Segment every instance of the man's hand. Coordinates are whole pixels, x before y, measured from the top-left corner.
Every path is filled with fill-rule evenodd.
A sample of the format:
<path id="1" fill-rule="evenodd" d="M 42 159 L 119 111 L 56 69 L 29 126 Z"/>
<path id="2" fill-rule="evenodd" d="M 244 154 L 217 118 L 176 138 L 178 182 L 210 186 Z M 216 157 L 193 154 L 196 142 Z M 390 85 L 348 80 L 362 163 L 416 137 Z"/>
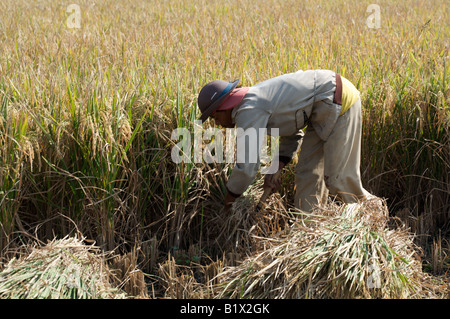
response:
<path id="1" fill-rule="evenodd" d="M 227 193 L 225 197 L 224 204 L 224 208 L 226 212 L 230 211 L 232 204 L 235 201 L 237 197 L 233 196 L 231 193 L 227 191 Z"/>
<path id="2" fill-rule="evenodd" d="M 271 188 L 273 193 L 274 192 L 276 191 L 280 188 L 281 184 L 281 181 L 280 174 L 276 174 L 284 168 L 285 164 L 281 162 L 280 161 L 278 172 L 274 174 L 268 174 L 265 176 L 264 183 L 264 188 Z"/>

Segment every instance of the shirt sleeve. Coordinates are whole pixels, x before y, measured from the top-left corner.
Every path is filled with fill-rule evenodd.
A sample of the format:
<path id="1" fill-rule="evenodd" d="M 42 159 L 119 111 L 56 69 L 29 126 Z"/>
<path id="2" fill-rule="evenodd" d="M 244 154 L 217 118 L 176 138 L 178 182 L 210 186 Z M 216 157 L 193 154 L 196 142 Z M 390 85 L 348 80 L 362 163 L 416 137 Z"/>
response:
<path id="1" fill-rule="evenodd" d="M 236 163 L 231 173 L 226 186 L 228 191 L 236 195 L 242 194 L 249 186 L 253 181 L 257 173 L 260 166 L 260 154 L 266 131 L 268 120 L 270 115 L 267 111 L 251 108 L 239 109 L 235 116 L 236 132 Z"/>

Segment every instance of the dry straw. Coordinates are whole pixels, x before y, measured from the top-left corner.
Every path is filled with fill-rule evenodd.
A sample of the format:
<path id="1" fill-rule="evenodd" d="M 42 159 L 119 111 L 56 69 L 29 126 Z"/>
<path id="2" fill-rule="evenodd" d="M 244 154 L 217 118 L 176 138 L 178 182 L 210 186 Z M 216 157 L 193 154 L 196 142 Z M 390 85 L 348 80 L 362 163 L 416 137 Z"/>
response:
<path id="1" fill-rule="evenodd" d="M 263 179 L 258 179 L 246 192 L 233 203 L 233 209 L 227 212 L 222 211 L 217 213 L 208 223 L 206 226 L 211 233 L 215 234 L 216 241 L 220 242 L 222 250 L 227 251 L 232 251 L 238 254 L 245 255 L 258 248 L 259 242 L 258 237 L 270 237 L 282 231 L 286 224 L 290 221 L 291 217 L 284 206 L 279 194 L 273 195 L 269 198 L 268 205 L 269 209 L 258 212 L 256 208 L 258 201 L 262 194 L 262 185 Z"/>
<path id="2" fill-rule="evenodd" d="M 430 285 L 429 278 L 422 272 L 418 250 L 413 241 L 413 236 L 403 227 L 392 229 L 388 226 L 389 219 L 386 207 L 378 199 L 358 204 L 345 205 L 340 207 L 334 204 L 310 214 L 299 213 L 297 221 L 282 235 L 272 238 L 263 239 L 263 249 L 251 255 L 238 266 L 229 268 L 217 276 L 217 298 L 413 298 L 436 297 Z"/>
<path id="3" fill-rule="evenodd" d="M 11 260 L 0 274 L 0 299 L 7 299 L 122 299 L 127 296 L 124 292 L 114 287 L 110 282 L 112 275 L 98 249 L 92 246 L 85 246 L 81 240 L 74 238 L 66 238 L 61 240 L 55 240 L 44 246 L 33 248 L 29 254 L 23 257 Z"/>

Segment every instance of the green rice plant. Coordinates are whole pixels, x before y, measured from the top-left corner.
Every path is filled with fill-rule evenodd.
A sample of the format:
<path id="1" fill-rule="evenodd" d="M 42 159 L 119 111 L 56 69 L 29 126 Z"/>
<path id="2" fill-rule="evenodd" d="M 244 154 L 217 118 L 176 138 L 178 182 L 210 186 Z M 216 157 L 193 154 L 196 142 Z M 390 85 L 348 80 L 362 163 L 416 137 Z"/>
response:
<path id="1" fill-rule="evenodd" d="M 17 214 L 20 204 L 22 194 L 21 192 L 25 167 L 22 162 L 27 159 L 32 161 L 34 154 L 30 140 L 27 138 L 28 122 L 28 115 L 11 106 L 6 96 L 3 96 L 0 112 L 0 205 L 0 256 L 3 256 L 3 250 L 9 242 L 9 238 L 15 229 L 16 223 L 20 218 Z"/>
<path id="2" fill-rule="evenodd" d="M 417 81 L 409 74 L 402 78 L 395 78 L 393 85 L 383 84 L 389 88 L 385 90 L 379 88 L 371 90 L 367 99 L 365 137 L 363 152 L 363 164 L 367 175 L 371 176 L 369 183 L 377 195 L 389 198 L 390 208 L 393 212 L 408 208 L 416 219 L 422 215 L 437 222 L 426 222 L 435 225 L 422 229 L 414 228 L 421 233 L 427 233 L 436 231 L 436 226 L 445 224 L 445 216 L 449 204 L 448 191 L 450 155 L 449 151 L 450 113 L 448 107 L 448 87 L 442 85 L 448 81 L 447 67 L 444 62 L 444 68 L 429 77 L 419 90 L 412 91 L 411 88 Z M 414 76 L 423 77 L 422 73 Z"/>

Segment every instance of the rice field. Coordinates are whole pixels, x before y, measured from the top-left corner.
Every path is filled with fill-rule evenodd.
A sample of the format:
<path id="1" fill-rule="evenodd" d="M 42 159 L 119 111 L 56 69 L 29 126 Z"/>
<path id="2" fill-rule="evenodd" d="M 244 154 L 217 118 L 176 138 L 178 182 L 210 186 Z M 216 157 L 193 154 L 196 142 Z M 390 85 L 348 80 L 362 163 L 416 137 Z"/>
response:
<path id="1" fill-rule="evenodd" d="M 0 11 L 0 270 L 6 269 L 10 261 L 23 255 L 23 247 L 74 236 L 120 256 L 110 262 L 123 276 L 122 288 L 139 296 L 136 287 L 143 287 L 148 298 L 232 298 L 265 296 L 284 298 L 362 297 L 421 298 L 419 291 L 439 281 L 431 295 L 448 296 L 448 285 L 444 284 L 450 261 L 450 128 L 449 5 L 447 1 L 376 1 L 327 1 L 270 0 L 252 1 L 208 0 L 50 1 L 1 0 Z M 379 234 L 365 224 L 350 223 L 352 237 L 340 236 L 348 231 L 341 222 L 342 207 L 318 214 L 332 218 L 309 216 L 314 226 L 296 226 L 304 218 L 293 211 L 294 163 L 285 168 L 280 194 L 272 195 L 266 212 L 257 214 L 251 209 L 261 193 L 261 175 L 229 216 L 221 213 L 226 181 L 233 164 L 175 163 L 171 160 L 172 130 L 183 127 L 193 131 L 194 120 L 198 119 L 197 95 L 204 84 L 215 79 L 240 80 L 246 87 L 275 76 L 303 69 L 332 69 L 351 80 L 362 94 L 363 126 L 361 176 L 366 189 L 385 200 L 388 220 Z M 369 246 L 383 258 L 401 263 L 392 250 L 413 266 L 413 276 L 430 275 L 420 289 L 398 290 L 399 277 L 382 277 L 393 289 L 371 290 L 361 284 L 368 274 L 344 282 L 345 263 L 323 258 L 335 252 L 347 253 L 350 244 L 360 253 Z M 281 257 L 280 251 L 287 240 L 296 243 L 300 235 L 309 239 L 317 260 L 327 267 L 302 269 L 310 275 L 317 270 L 321 291 L 308 290 L 308 280 L 292 281 L 290 272 L 299 271 L 305 247 Z M 335 229 L 328 235 L 338 247 L 318 241 L 309 230 Z M 338 285 L 324 286 L 326 276 L 336 276 Z M 291 290 L 277 290 L 276 284 L 289 280 Z M 257 272 L 276 271 L 263 282 Z M 250 254 L 258 266 L 249 272 Z M 258 260 L 262 248 L 268 255 Z M 217 286 L 230 288 L 218 292 Z M 392 233 L 397 227 L 402 233 Z M 128 270 L 137 268 L 143 273 Z"/>

